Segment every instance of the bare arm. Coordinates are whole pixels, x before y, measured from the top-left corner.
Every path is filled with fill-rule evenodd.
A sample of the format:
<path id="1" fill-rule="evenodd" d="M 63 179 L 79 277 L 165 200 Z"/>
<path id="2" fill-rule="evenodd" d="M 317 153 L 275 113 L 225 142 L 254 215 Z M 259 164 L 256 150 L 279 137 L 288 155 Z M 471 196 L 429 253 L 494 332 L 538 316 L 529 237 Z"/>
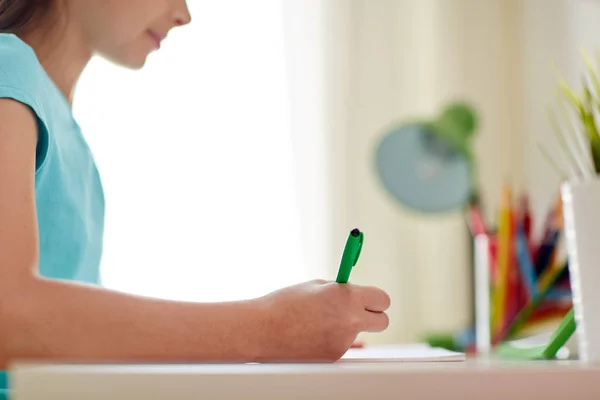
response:
<path id="1" fill-rule="evenodd" d="M 360 331 L 383 331 L 388 325 L 386 310 L 390 305 L 389 296 L 380 289 L 320 281 L 307 282 L 279 290 L 255 300 L 220 303 L 188 303 L 140 297 L 83 284 L 46 279 L 38 275 L 38 238 L 34 183 L 36 136 L 36 124 L 32 113 L 22 104 L 9 100 L 0 99 L 0 368 L 5 368 L 16 359 L 60 360 L 94 362 L 223 362 L 336 360 L 349 348 Z"/>
<path id="2" fill-rule="evenodd" d="M 6 363 L 16 358 L 87 360 L 118 360 L 167 361 L 220 360 L 251 361 L 257 357 L 260 320 L 255 301 L 208 304 L 200 304 L 145 298 L 82 284 L 44 279 L 37 274 L 38 252 L 38 237 L 35 204 L 34 179 L 36 135 L 35 118 L 23 104 L 0 98 L 0 357 L 0 368 L 6 367 Z"/>
<path id="3" fill-rule="evenodd" d="M 19 291 L 2 297 L 3 306 L 2 327 L 4 358 L 9 360 L 34 358 L 39 359 L 105 361 L 180 362 L 227 361 L 248 362 L 258 359 L 258 334 L 260 319 L 252 302 L 210 303 L 187 303 L 144 298 L 95 287 L 71 283 L 32 278 L 16 286 Z"/>

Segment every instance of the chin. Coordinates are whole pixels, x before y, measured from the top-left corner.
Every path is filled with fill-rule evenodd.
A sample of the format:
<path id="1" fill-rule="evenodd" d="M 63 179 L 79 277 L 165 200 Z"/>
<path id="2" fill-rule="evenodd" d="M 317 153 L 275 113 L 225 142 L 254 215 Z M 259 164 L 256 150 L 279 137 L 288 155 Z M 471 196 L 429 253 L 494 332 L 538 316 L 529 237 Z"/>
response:
<path id="1" fill-rule="evenodd" d="M 147 60 L 148 54 L 138 55 L 130 55 L 126 57 L 121 57 L 109 56 L 105 54 L 104 57 L 115 64 L 133 70 L 137 70 L 142 69 L 145 65 Z"/>
<path id="2" fill-rule="evenodd" d="M 142 57 L 135 57 L 129 58 L 126 60 L 121 60 L 120 65 L 126 68 L 133 70 L 138 70 L 142 69 L 145 65 L 147 60 L 147 55 L 146 55 Z"/>
<path id="3" fill-rule="evenodd" d="M 132 70 L 139 70 L 143 68 L 145 66 L 146 62 L 146 58 L 143 59 L 143 60 L 132 62 L 130 62 L 122 64 L 122 66 Z"/>

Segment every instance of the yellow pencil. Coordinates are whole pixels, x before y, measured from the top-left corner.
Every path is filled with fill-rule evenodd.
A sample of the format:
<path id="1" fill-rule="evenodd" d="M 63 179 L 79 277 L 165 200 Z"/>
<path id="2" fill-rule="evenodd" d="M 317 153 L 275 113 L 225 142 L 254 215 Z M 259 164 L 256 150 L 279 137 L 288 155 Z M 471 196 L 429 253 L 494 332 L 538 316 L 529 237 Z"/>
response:
<path id="1" fill-rule="evenodd" d="M 499 212 L 498 233 L 497 263 L 492 316 L 493 314 L 492 327 L 495 336 L 500 334 L 505 325 L 505 312 L 510 256 L 511 218 L 511 190 L 506 184 L 502 192 Z"/>
<path id="2" fill-rule="evenodd" d="M 550 286 L 554 284 L 557 278 L 563 271 L 566 267 L 566 263 L 561 263 L 563 264 L 557 263 L 559 264 L 552 264 L 545 270 L 541 274 L 538 280 L 538 289 L 539 293 L 545 293 L 549 290 Z"/>

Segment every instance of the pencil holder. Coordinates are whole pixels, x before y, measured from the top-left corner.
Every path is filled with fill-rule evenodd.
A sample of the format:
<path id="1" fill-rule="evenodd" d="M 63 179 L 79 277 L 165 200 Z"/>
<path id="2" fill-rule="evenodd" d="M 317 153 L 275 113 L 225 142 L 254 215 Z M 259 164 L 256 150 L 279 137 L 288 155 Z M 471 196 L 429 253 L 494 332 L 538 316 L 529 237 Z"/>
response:
<path id="1" fill-rule="evenodd" d="M 600 213 L 600 179 L 592 179 L 575 182 L 567 182 L 561 185 L 566 250 L 568 254 L 572 296 L 576 325 L 576 332 L 579 358 L 584 361 L 596 362 L 600 360 Z"/>

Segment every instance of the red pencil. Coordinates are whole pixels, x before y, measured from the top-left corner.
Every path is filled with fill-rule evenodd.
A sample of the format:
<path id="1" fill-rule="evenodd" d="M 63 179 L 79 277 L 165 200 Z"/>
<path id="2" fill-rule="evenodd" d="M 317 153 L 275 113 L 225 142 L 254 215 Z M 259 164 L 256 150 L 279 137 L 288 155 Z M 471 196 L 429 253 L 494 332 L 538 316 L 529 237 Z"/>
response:
<path id="1" fill-rule="evenodd" d="M 529 242 L 531 240 L 532 226 L 532 219 L 530 205 L 529 198 L 526 193 L 523 193 L 521 198 L 520 211 L 520 215 L 523 224 L 524 232 Z"/>
<path id="2" fill-rule="evenodd" d="M 468 211 L 469 225 L 471 232 L 474 237 L 480 234 L 487 234 L 488 232 L 483 214 L 477 205 L 472 204 L 468 206 Z"/>
<path id="3" fill-rule="evenodd" d="M 489 249 L 490 255 L 489 253 L 490 261 L 490 278 L 495 288 L 495 282 L 497 274 L 497 256 L 498 244 L 497 235 L 491 234 L 489 237 Z"/>

